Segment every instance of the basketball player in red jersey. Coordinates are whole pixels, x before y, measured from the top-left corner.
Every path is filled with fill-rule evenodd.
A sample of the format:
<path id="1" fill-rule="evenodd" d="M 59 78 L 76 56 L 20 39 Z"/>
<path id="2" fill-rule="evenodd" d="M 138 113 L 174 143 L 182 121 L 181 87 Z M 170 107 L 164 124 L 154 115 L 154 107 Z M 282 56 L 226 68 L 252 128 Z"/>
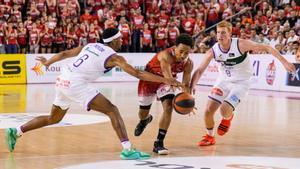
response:
<path id="1" fill-rule="evenodd" d="M 172 103 L 175 93 L 174 89 L 167 85 L 161 83 L 151 82 L 147 82 L 140 79 L 138 88 L 139 104 L 140 104 L 139 115 L 140 121 L 137 125 L 135 131 L 135 136 L 141 135 L 146 126 L 151 122 L 153 117 L 149 114 L 151 105 L 155 98 L 159 98 L 162 104 L 163 108 L 163 114 L 159 124 L 159 130 L 158 134 L 157 139 L 154 144 L 153 152 L 157 153 L 160 155 L 166 155 L 170 152 L 164 146 L 163 142 L 171 121 L 172 109 L 173 111 Z M 193 41 L 191 36 L 187 34 L 180 34 L 176 39 L 176 45 L 170 48 L 164 50 L 155 55 L 146 66 L 145 71 L 168 78 L 176 77 L 177 73 L 183 72 L 183 77 L 182 82 L 184 86 L 182 88 L 184 92 L 189 92 L 189 84 L 191 76 L 191 72 L 193 68 L 193 62 L 189 59 L 188 55 L 193 45 Z"/>

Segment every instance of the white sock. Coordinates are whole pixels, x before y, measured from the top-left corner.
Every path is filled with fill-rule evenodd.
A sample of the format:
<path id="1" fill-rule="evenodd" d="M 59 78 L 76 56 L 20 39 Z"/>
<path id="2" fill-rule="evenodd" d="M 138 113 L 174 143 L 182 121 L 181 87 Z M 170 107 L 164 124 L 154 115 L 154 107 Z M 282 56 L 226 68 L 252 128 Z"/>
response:
<path id="1" fill-rule="evenodd" d="M 131 144 L 129 140 L 125 141 L 123 141 L 121 142 L 123 149 L 130 149 L 131 148 Z"/>
<path id="2" fill-rule="evenodd" d="M 23 132 L 21 129 L 21 126 L 20 126 L 16 128 L 17 130 L 17 136 L 22 136 Z"/>
<path id="3" fill-rule="evenodd" d="M 206 129 L 208 135 L 214 137 L 214 129 L 213 128 L 211 129 Z"/>

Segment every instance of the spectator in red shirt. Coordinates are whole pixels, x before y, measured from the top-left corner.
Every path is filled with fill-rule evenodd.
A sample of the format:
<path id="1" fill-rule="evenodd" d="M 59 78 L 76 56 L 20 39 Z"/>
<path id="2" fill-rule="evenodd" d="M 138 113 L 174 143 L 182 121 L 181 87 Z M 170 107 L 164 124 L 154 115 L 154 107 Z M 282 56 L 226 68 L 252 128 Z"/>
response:
<path id="1" fill-rule="evenodd" d="M 29 52 L 32 53 L 38 53 L 39 51 L 39 49 L 40 45 L 39 47 L 40 38 L 39 34 L 40 32 L 38 28 L 37 27 L 36 23 L 33 23 L 32 25 L 32 29 L 29 33 Z"/>
<path id="2" fill-rule="evenodd" d="M 31 4 L 30 9 L 27 13 L 27 17 L 29 14 L 31 16 L 33 21 L 34 21 L 40 16 L 40 12 L 37 8 L 35 1 L 34 0 Z"/>
<path id="3" fill-rule="evenodd" d="M 20 21 L 18 28 L 18 38 L 17 40 L 19 45 L 20 51 L 18 52 L 25 54 L 27 50 L 27 29 L 25 28 L 23 23 L 21 22 Z"/>
<path id="4" fill-rule="evenodd" d="M 63 33 L 63 30 L 61 26 L 59 26 L 55 28 L 54 32 L 54 36 L 53 51 L 54 53 L 58 53 L 64 50 L 65 50 L 65 37 Z"/>
<path id="5" fill-rule="evenodd" d="M 84 15 L 83 13 L 80 17 L 80 22 L 84 22 L 82 21 L 86 20 L 90 22 L 92 18 L 92 15 L 90 14 L 88 9 L 84 9 Z"/>
<path id="6" fill-rule="evenodd" d="M 3 23 L 0 23 L 0 54 L 5 54 L 6 53 L 5 48 L 5 36 L 4 27 L 4 23 L 3 22 L 5 22 L 0 20 L 0 22 L 1 22 Z"/>
<path id="7" fill-rule="evenodd" d="M 141 34 L 141 48 L 143 52 L 153 52 L 152 49 L 152 34 L 150 30 L 149 31 L 149 26 L 146 22 L 146 24 L 144 24 L 144 27 Z"/>
<path id="8" fill-rule="evenodd" d="M 136 13 L 133 17 L 132 20 L 133 23 L 132 24 L 133 29 L 132 40 L 132 46 L 133 52 L 139 52 L 141 51 L 140 44 L 141 29 L 143 29 L 144 21 L 144 17 L 145 16 L 141 15 L 141 11 L 142 10 L 138 9 L 137 8 Z"/>
<path id="9" fill-rule="evenodd" d="M 156 52 L 159 52 L 163 50 L 167 47 L 168 43 L 167 45 L 168 32 L 166 28 L 161 24 L 163 23 L 160 23 L 158 27 L 155 31 L 156 48 Z"/>
<path id="10" fill-rule="evenodd" d="M 118 29 L 119 29 L 122 35 L 122 41 L 121 52 L 129 52 L 129 47 L 131 44 L 131 31 L 130 26 L 127 21 L 125 17 L 121 17 L 119 23 Z"/>
<path id="11" fill-rule="evenodd" d="M 46 3 L 48 8 L 47 12 L 49 16 L 50 15 L 54 13 L 56 13 L 57 5 L 57 1 L 55 0 L 46 0 Z"/>
<path id="12" fill-rule="evenodd" d="M 18 44 L 17 40 L 18 34 L 16 29 L 14 28 L 12 23 L 9 23 L 5 34 L 6 40 L 7 41 L 6 44 L 7 44 L 6 47 L 6 53 L 10 54 L 14 54 L 18 53 Z"/>
<path id="13" fill-rule="evenodd" d="M 171 20 L 169 24 L 168 33 L 168 46 L 170 47 L 175 45 L 176 43 L 176 39 L 178 35 L 179 37 L 180 32 L 174 20 Z"/>
<path id="14" fill-rule="evenodd" d="M 52 51 L 53 34 L 53 32 L 49 29 L 47 24 L 45 24 L 45 26 L 44 30 L 41 31 L 40 35 L 40 39 L 41 53 L 51 53 Z"/>

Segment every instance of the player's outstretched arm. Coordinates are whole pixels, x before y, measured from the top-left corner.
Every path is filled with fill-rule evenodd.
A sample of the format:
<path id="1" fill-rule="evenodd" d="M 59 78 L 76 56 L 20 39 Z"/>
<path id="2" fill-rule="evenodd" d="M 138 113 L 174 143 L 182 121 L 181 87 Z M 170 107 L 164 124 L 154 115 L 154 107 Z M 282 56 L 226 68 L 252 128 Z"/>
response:
<path id="1" fill-rule="evenodd" d="M 296 70 L 294 65 L 286 60 L 277 50 L 273 48 L 269 45 L 257 43 L 249 40 L 239 39 L 240 43 L 239 42 L 239 47 L 242 53 L 248 52 L 249 51 L 262 52 L 266 52 L 273 55 L 275 57 L 282 63 L 286 70 L 290 73 L 294 73 Z"/>
<path id="2" fill-rule="evenodd" d="M 188 59 L 184 70 L 183 72 L 183 76 L 182 81 L 183 85 L 184 85 L 182 90 L 185 92 L 190 93 L 190 85 L 191 77 L 191 73 L 193 69 L 193 62 L 189 59 Z"/>
<path id="3" fill-rule="evenodd" d="M 115 55 L 111 57 L 112 58 L 108 61 L 109 66 L 113 67 L 114 66 L 118 66 L 124 70 L 127 73 L 137 78 L 142 80 L 156 82 L 160 82 L 171 85 L 176 86 L 182 86 L 182 84 L 175 79 L 173 78 L 164 78 L 145 71 L 138 70 L 134 68 L 129 64 L 127 62 L 123 57 L 118 55 Z"/>
<path id="4" fill-rule="evenodd" d="M 48 60 L 44 57 L 42 56 L 38 56 L 36 59 L 36 60 L 41 62 L 43 65 L 47 67 L 54 63 L 64 59 L 76 56 L 79 54 L 83 47 L 84 46 L 80 46 L 69 50 L 63 51 L 55 55 Z"/>
<path id="5" fill-rule="evenodd" d="M 207 51 L 202 62 L 193 74 L 190 86 L 190 90 L 194 95 L 195 93 L 195 87 L 200 78 L 214 56 L 213 53 L 212 49 L 211 49 Z"/>

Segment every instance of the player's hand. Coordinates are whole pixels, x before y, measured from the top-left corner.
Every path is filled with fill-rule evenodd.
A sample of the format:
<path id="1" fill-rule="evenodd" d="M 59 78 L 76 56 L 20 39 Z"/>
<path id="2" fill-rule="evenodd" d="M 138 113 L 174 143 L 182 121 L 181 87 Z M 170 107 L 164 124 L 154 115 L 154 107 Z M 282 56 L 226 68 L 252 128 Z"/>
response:
<path id="1" fill-rule="evenodd" d="M 35 58 L 35 60 L 40 61 L 44 66 L 48 67 L 49 65 L 47 61 L 48 61 L 45 57 L 41 56 L 39 56 Z"/>
<path id="2" fill-rule="evenodd" d="M 288 72 L 292 74 L 296 72 L 296 69 L 294 64 L 289 62 L 286 62 L 283 64 L 285 68 Z"/>
<path id="3" fill-rule="evenodd" d="M 190 94 L 195 95 L 196 91 L 196 90 L 195 86 L 191 86 L 190 89 Z"/>
<path id="4" fill-rule="evenodd" d="M 196 115 L 197 108 L 195 106 L 193 109 L 189 114 L 189 116 Z"/>
<path id="5" fill-rule="evenodd" d="M 183 84 L 175 79 L 176 78 L 166 78 L 167 80 L 167 84 L 168 84 L 172 87 L 170 88 L 175 88 L 173 87 L 178 88 L 179 88 L 179 89 L 183 87 Z"/>

